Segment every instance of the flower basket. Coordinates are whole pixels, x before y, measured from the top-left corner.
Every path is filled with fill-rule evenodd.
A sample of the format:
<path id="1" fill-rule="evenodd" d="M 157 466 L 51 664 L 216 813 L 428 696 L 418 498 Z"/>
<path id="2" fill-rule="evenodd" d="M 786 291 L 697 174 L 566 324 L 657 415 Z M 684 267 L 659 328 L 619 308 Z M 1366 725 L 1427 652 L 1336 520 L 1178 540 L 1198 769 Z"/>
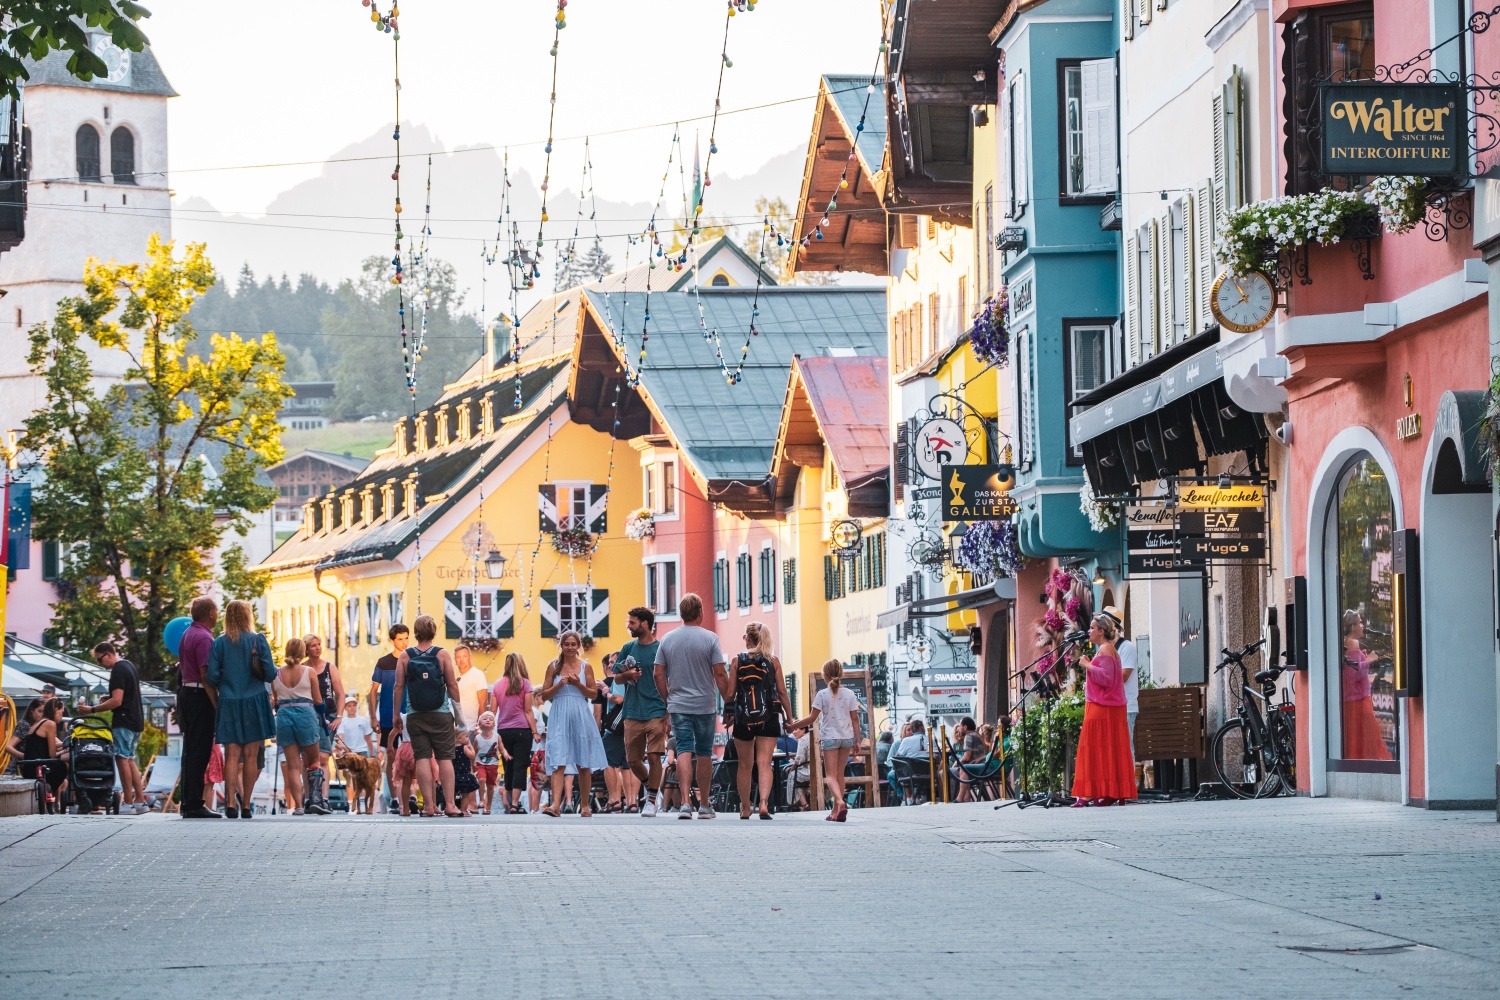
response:
<path id="1" fill-rule="evenodd" d="M 1080 509 L 1087 517 L 1091 527 L 1095 532 L 1104 533 L 1114 530 L 1118 526 L 1120 517 L 1119 510 L 1112 505 L 1099 503 L 1096 498 L 1096 494 L 1086 474 L 1080 492 Z"/>
<path id="2" fill-rule="evenodd" d="M 575 557 L 587 555 L 592 549 L 594 544 L 594 538 L 586 528 L 564 528 L 556 532 L 552 537 L 552 547 L 561 554 Z"/>
<path id="3" fill-rule="evenodd" d="M 967 532 L 962 537 L 955 562 L 958 568 L 987 576 L 1000 577 L 1014 577 L 1026 562 L 1019 549 L 1015 526 L 1011 521 L 978 521 L 970 524 Z"/>
<path id="4" fill-rule="evenodd" d="M 640 541 L 655 538 L 654 513 L 650 508 L 640 508 L 627 515 L 625 522 L 625 536 L 634 541 Z"/>
<path id="5" fill-rule="evenodd" d="M 969 332 L 971 345 L 975 354 L 981 361 L 997 366 L 1004 366 L 1008 361 L 1010 340 L 1006 322 L 1006 314 L 1008 307 L 1008 293 L 1003 287 L 998 296 L 987 300 Z"/>

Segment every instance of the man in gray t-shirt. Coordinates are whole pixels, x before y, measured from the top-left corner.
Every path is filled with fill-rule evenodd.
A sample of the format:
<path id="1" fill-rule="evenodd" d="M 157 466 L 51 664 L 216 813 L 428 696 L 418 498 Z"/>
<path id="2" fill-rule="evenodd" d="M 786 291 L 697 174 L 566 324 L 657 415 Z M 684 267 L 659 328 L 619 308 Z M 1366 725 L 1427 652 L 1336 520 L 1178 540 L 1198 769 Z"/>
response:
<path id="1" fill-rule="evenodd" d="M 679 787 L 684 801 L 678 818 L 691 819 L 686 797 L 692 783 L 695 763 L 699 790 L 699 819 L 713 819 L 715 814 L 709 801 L 713 756 L 713 740 L 719 696 L 727 696 L 728 682 L 724 656 L 717 635 L 701 626 L 703 606 L 700 596 L 689 592 L 679 601 L 679 612 L 683 624 L 662 637 L 655 657 L 654 674 L 657 690 L 665 695 L 675 743 Z"/>

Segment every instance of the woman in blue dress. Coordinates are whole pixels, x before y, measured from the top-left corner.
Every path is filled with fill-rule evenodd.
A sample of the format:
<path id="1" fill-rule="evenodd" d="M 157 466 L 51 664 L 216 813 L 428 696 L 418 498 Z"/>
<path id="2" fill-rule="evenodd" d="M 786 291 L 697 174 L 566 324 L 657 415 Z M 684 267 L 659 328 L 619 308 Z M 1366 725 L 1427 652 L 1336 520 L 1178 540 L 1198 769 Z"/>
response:
<path id="1" fill-rule="evenodd" d="M 546 765 L 550 771 L 552 799 L 545 813 L 554 817 L 560 816 L 563 800 L 563 780 L 565 771 L 571 767 L 577 770 L 581 817 L 591 817 L 590 798 L 593 771 L 607 767 L 606 755 L 593 710 L 593 700 L 597 692 L 592 666 L 582 659 L 582 639 L 578 631 L 568 630 L 559 635 L 560 656 L 548 665 L 545 682 L 540 692 L 543 698 L 552 702 L 547 728 Z"/>
<path id="2" fill-rule="evenodd" d="M 266 637 L 254 631 L 253 610 L 249 601 L 230 601 L 226 608 L 224 633 L 212 643 L 205 681 L 217 695 L 216 740 L 224 745 L 224 761 L 226 814 L 251 819 L 253 808 L 251 800 L 260 771 L 258 750 L 266 740 L 276 736 L 268 684 L 275 676 L 276 666 Z"/>

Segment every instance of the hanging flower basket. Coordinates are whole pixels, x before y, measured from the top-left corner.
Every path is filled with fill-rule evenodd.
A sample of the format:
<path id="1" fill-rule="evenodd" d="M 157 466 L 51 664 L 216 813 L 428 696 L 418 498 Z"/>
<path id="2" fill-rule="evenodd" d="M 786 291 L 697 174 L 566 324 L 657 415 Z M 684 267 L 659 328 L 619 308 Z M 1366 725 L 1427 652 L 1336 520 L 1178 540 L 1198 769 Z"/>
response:
<path id="1" fill-rule="evenodd" d="M 1491 475 L 1500 483 L 1500 371 L 1493 376 L 1484 399 L 1484 409 L 1479 422 L 1480 445 L 1488 461 Z"/>
<path id="2" fill-rule="evenodd" d="M 1007 363 L 1010 341 L 1006 320 L 1008 305 L 1008 291 L 1003 287 L 998 295 L 988 300 L 976 318 L 970 332 L 970 341 L 975 354 L 983 362 L 1001 367 Z"/>
<path id="3" fill-rule="evenodd" d="M 960 543 L 956 561 L 958 568 L 983 575 L 997 577 L 1014 577 L 1026 562 L 1020 551 L 1013 521 L 978 521 L 970 524 Z"/>
<path id="4" fill-rule="evenodd" d="M 552 537 L 552 546 L 558 552 L 564 555 L 576 557 L 587 555 L 592 549 L 594 544 L 594 538 L 586 528 L 565 528 L 557 531 Z"/>
<path id="5" fill-rule="evenodd" d="M 1118 526 L 1120 517 L 1119 510 L 1112 505 L 1099 503 L 1091 483 L 1086 474 L 1080 493 L 1080 509 L 1087 517 L 1092 529 L 1096 532 L 1103 533 L 1111 531 Z"/>
<path id="6" fill-rule="evenodd" d="M 643 507 L 628 514 L 625 521 L 625 534 L 628 539 L 635 541 L 654 539 L 655 535 L 654 514 L 650 508 Z"/>

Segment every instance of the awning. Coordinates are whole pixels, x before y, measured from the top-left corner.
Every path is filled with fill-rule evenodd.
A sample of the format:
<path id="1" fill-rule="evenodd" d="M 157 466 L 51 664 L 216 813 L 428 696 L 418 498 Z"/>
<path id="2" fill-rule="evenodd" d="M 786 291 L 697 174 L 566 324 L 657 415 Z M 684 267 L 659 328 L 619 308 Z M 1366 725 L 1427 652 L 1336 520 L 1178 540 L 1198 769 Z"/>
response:
<path id="1" fill-rule="evenodd" d="M 1433 494 L 1490 493 L 1490 473 L 1480 436 L 1480 424 L 1485 408 L 1483 390 L 1448 390 L 1441 396 L 1433 429 L 1434 437 L 1440 442 L 1434 468 L 1432 490 Z"/>
<path id="2" fill-rule="evenodd" d="M 879 614 L 876 620 L 877 628 L 887 628 L 902 624 L 912 619 L 937 618 L 983 606 L 1001 600 L 1013 601 L 1016 597 L 1016 581 L 1012 578 L 1003 578 L 988 586 L 976 588 L 955 594 L 920 599 L 903 604 Z"/>
<path id="3" fill-rule="evenodd" d="M 1102 495 L 1128 494 L 1135 485 L 1168 477 L 1201 465 L 1205 457 L 1242 451 L 1258 453 L 1268 434 L 1259 414 L 1247 412 L 1229 397 L 1216 343 L 1210 343 L 1153 378 L 1109 398 L 1070 419 L 1071 442 L 1082 447 L 1085 467 L 1096 492 Z"/>

